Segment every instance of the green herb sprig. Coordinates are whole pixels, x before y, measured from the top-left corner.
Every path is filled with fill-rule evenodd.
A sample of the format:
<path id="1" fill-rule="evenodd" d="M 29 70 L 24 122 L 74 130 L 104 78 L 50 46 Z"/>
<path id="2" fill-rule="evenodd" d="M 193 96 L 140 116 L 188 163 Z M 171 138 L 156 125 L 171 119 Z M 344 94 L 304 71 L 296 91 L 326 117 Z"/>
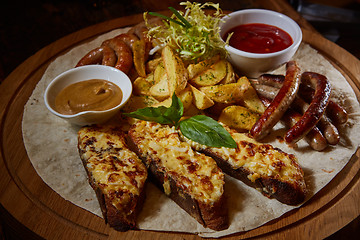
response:
<path id="1" fill-rule="evenodd" d="M 223 147 L 236 148 L 237 144 L 231 136 L 229 132 L 224 129 L 216 120 L 204 115 L 197 115 L 184 120 L 179 121 L 183 115 L 183 105 L 180 99 L 174 93 L 172 97 L 172 104 L 168 108 L 163 106 L 157 107 L 148 107 L 140 109 L 130 113 L 124 113 L 124 115 L 135 118 L 147 121 L 152 121 L 163 124 L 168 124 L 173 125 L 180 130 L 183 135 L 188 138 L 203 145 L 211 147 Z"/>

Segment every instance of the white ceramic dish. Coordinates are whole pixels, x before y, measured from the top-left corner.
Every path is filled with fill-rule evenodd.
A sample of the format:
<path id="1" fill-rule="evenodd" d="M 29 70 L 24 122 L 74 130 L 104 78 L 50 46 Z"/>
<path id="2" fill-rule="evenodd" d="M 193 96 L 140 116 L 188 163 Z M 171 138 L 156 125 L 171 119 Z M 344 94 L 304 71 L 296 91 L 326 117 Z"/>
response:
<path id="1" fill-rule="evenodd" d="M 130 97 L 132 92 L 132 83 L 127 75 L 118 69 L 112 67 L 100 65 L 89 65 L 85 66 L 74 68 L 64 72 L 52 80 L 45 90 L 44 97 L 45 104 L 49 111 L 55 115 L 70 122 L 70 123 L 82 126 L 104 122 L 114 116 L 127 101 Z M 92 79 L 101 79 L 109 81 L 117 85 L 122 91 L 123 95 L 121 103 L 113 108 L 102 111 L 85 111 L 70 115 L 61 114 L 55 110 L 55 99 L 59 92 L 67 86 L 74 83 Z"/>
<path id="2" fill-rule="evenodd" d="M 227 15 L 223 18 L 223 22 L 220 26 L 220 35 L 222 36 L 231 29 L 239 25 L 253 23 L 261 23 L 278 27 L 287 32 L 292 37 L 293 41 L 292 45 L 285 49 L 284 50 L 272 53 L 261 54 L 242 51 L 230 46 L 226 46 L 226 48 L 229 53 L 229 60 L 243 75 L 250 77 L 256 77 L 265 72 L 276 68 L 290 60 L 297 50 L 302 40 L 302 31 L 298 24 L 290 18 L 280 13 L 274 11 L 259 9 L 248 9 L 234 12 Z"/>

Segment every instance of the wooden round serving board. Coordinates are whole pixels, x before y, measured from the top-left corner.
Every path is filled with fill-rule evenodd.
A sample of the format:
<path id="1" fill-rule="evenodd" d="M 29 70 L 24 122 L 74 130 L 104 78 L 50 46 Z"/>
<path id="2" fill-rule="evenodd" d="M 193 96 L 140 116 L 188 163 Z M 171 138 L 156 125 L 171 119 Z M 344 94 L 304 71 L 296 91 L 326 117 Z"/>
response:
<path id="1" fill-rule="evenodd" d="M 31 232 L 46 239 L 202 239 L 198 236 L 193 234 L 134 230 L 123 233 L 115 231 L 105 224 L 103 219 L 65 200 L 44 183 L 32 166 L 29 160 L 23 143 L 21 126 L 23 109 L 33 90 L 51 61 L 78 45 L 113 29 L 130 26 L 142 21 L 142 15 L 128 16 L 89 27 L 65 37 L 42 49 L 19 66 L 0 86 L 1 97 L 0 106 L 1 123 L 0 128 L 0 146 L 1 150 L 0 161 L 0 203 L 15 220 L 19 224 L 30 230 L 23 233 L 24 237 Z M 357 151 L 346 166 L 332 181 L 305 204 L 301 207 L 290 212 L 281 217 L 253 230 L 226 237 L 224 239 L 266 238 L 271 239 L 306 239 L 323 238 L 330 235 L 341 228 L 360 215 L 360 204 L 358 200 L 360 196 L 360 170 L 359 151 Z M 360 62 L 353 56 L 335 44 L 308 30 L 303 29 L 304 40 L 322 53 L 335 67 L 341 71 L 353 88 L 359 100 L 360 78 Z"/>

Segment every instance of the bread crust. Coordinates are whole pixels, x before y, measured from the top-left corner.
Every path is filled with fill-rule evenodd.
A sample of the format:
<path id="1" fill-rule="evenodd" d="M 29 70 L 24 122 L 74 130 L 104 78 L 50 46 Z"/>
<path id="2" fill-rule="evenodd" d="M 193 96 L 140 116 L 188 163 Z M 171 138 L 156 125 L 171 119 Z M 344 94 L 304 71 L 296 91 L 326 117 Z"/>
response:
<path id="1" fill-rule="evenodd" d="M 236 169 L 229 163 L 222 158 L 222 157 L 211 151 L 211 149 L 205 149 L 200 151 L 211 157 L 216 161 L 218 165 L 224 172 L 233 177 L 243 182 L 247 185 L 254 188 L 259 189 L 264 195 L 268 197 L 272 197 L 285 204 L 290 205 L 297 205 L 301 203 L 305 200 L 306 194 L 306 190 L 305 185 L 296 181 L 292 183 L 288 182 L 280 181 L 276 179 L 269 177 L 262 177 L 255 180 L 254 182 L 247 177 L 252 174 L 249 170 L 242 167 Z"/>

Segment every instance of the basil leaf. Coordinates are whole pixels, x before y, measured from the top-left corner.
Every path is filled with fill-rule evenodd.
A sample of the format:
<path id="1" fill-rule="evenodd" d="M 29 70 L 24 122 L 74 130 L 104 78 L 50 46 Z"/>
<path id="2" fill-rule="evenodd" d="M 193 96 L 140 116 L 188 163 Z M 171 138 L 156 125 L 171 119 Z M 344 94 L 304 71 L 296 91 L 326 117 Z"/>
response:
<path id="1" fill-rule="evenodd" d="M 183 135 L 192 140 L 201 144 L 211 147 L 223 147 L 236 148 L 237 144 L 231 136 L 229 132 L 224 129 L 218 122 L 211 118 L 204 115 L 197 115 L 185 120 L 184 120 L 179 123 L 180 127 L 180 131 L 181 131 Z"/>
<path id="2" fill-rule="evenodd" d="M 170 107 L 168 108 L 163 106 L 157 107 L 148 107 L 136 110 L 136 111 L 129 113 L 123 113 L 124 115 L 135 118 L 147 121 L 151 121 L 163 124 L 171 124 L 176 125 L 179 121 L 183 114 L 183 105 L 180 99 L 174 93 L 172 97 L 172 103 Z"/>

